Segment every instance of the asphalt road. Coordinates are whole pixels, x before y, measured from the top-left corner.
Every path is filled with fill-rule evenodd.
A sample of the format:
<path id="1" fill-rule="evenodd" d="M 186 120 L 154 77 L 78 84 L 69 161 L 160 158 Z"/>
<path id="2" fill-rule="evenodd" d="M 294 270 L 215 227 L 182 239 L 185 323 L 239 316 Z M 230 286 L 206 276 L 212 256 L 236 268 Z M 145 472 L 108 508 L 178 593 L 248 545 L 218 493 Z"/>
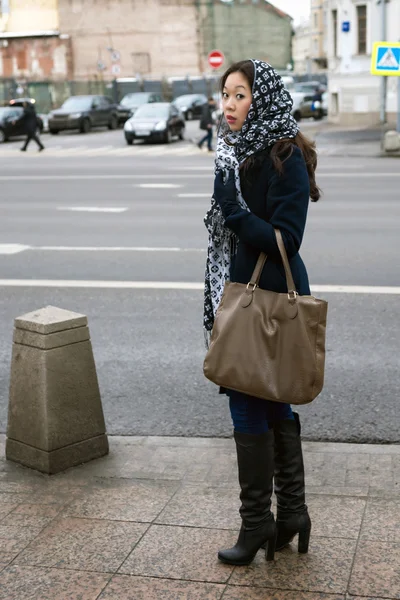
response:
<path id="1" fill-rule="evenodd" d="M 88 315 L 108 431 L 112 434 L 144 435 L 227 436 L 232 434 L 227 402 L 203 376 L 202 290 L 207 235 L 202 222 L 212 188 L 212 156 L 183 141 L 166 146 L 125 146 L 122 132 L 98 131 L 86 136 L 71 134 L 44 137 L 47 150 L 38 156 L 34 147 L 25 155 L 19 153 L 17 141 L 0 148 L 1 219 L 0 228 L 0 432 L 6 430 L 9 374 L 13 318 L 50 303 Z M 360 285 L 362 293 L 326 292 L 317 294 L 329 300 L 326 387 L 314 404 L 301 408 L 305 439 L 370 442 L 400 442 L 399 363 L 400 327 L 398 316 L 399 293 L 384 294 L 377 286 L 399 286 L 400 164 L 399 160 L 320 156 L 319 183 L 325 193 L 321 202 L 311 205 L 302 251 L 313 287 Z M 198 133 L 197 122 L 189 124 L 188 137 Z M 102 282 L 93 288 L 88 287 L 92 281 Z M 172 283 L 177 289 L 162 289 Z M 145 289 L 136 288 L 140 281 Z"/>

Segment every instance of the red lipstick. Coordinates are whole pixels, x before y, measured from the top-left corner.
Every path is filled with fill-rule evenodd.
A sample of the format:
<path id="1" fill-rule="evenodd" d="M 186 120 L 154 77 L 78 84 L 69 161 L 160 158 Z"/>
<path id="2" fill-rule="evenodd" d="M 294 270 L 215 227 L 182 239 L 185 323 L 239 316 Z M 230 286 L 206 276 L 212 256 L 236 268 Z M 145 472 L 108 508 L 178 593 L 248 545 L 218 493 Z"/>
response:
<path id="1" fill-rule="evenodd" d="M 229 115 L 225 117 L 227 118 L 226 119 L 229 124 L 233 124 L 235 123 L 237 119 Z"/>

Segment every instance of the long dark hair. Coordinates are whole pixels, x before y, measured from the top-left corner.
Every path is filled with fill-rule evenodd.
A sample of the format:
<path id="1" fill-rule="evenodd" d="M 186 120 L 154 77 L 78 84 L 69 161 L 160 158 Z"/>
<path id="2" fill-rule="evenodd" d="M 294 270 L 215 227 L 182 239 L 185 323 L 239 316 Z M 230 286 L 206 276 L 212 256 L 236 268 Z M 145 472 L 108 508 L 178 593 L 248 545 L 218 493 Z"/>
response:
<path id="1" fill-rule="evenodd" d="M 315 202 L 319 200 L 321 192 L 316 183 L 315 177 L 315 173 L 317 166 L 317 155 L 314 143 L 299 131 L 295 138 L 289 139 L 283 139 L 275 143 L 270 150 L 270 157 L 277 172 L 282 175 L 284 168 L 284 163 L 291 155 L 293 151 L 293 145 L 297 146 L 301 151 L 305 160 L 310 184 L 310 194 L 311 200 Z M 220 90 L 222 94 L 228 77 L 233 73 L 239 72 L 246 78 L 251 90 L 253 89 L 254 77 L 254 66 L 251 60 L 244 60 L 236 63 L 230 66 L 223 75 L 220 82 Z M 251 155 L 240 167 L 246 172 L 255 164 L 255 158 Z"/>

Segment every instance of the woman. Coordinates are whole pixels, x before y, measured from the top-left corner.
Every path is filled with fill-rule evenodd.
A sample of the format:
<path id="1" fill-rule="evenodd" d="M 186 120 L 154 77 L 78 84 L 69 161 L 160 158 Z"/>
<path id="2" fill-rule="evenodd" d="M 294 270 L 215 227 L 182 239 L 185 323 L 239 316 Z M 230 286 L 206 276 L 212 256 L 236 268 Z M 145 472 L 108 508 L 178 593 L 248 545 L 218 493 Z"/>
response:
<path id="1" fill-rule="evenodd" d="M 292 101 L 280 78 L 269 64 L 257 60 L 246 60 L 231 66 L 222 77 L 221 88 L 225 121 L 219 135 L 216 154 L 216 172 L 212 204 L 204 220 L 210 235 L 206 272 L 204 326 L 209 338 L 226 279 L 248 284 L 261 250 L 268 256 L 260 281 L 261 288 L 281 293 L 287 292 L 285 275 L 277 244 L 274 228 L 281 230 L 298 294 L 310 294 L 307 272 L 298 253 L 305 228 L 309 200 L 318 201 L 320 194 L 314 178 L 317 161 L 314 145 L 300 133 L 296 122 L 291 115 Z M 311 523 L 305 502 L 304 471 L 301 445 L 299 416 L 286 404 L 263 400 L 230 390 L 220 390 L 229 396 L 238 461 L 242 524 L 237 544 L 233 548 L 219 551 L 218 558 L 226 564 L 248 565 L 261 547 L 266 548 L 266 560 L 273 560 L 275 550 L 281 550 L 299 533 L 298 552 L 308 552 Z M 277 501 L 277 516 L 276 523 L 270 509 L 273 480 Z"/>

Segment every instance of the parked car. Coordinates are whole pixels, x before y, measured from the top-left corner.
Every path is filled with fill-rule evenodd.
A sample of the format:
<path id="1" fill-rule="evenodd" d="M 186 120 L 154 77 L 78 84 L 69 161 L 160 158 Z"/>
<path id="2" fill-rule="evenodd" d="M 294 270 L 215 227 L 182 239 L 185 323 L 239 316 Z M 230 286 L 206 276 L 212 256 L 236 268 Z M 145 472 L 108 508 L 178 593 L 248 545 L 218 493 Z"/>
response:
<path id="1" fill-rule="evenodd" d="M 304 118 L 312 118 L 315 120 L 321 120 L 327 113 L 326 104 L 326 100 L 324 105 L 324 93 L 322 96 L 322 102 L 313 102 L 314 95 L 306 95 L 303 100 L 292 113 L 296 120 L 299 121 Z"/>
<path id="2" fill-rule="evenodd" d="M 16 107 L 0 107 L 0 143 L 4 143 L 11 137 L 22 135 L 24 134 L 22 117 L 23 115 L 23 109 Z"/>
<path id="3" fill-rule="evenodd" d="M 190 94 L 184 95 L 178 97 L 173 100 L 173 104 L 179 108 L 184 115 L 186 120 L 190 120 L 201 117 L 203 107 L 208 101 L 207 97 L 203 94 Z"/>
<path id="4" fill-rule="evenodd" d="M 35 103 L 35 99 L 31 98 L 16 98 L 18 99 L 13 99 L 9 101 L 9 105 L 10 107 L 14 107 L 23 108 L 25 102 L 27 102 L 34 105 Z M 38 125 L 38 129 L 41 134 L 45 129 L 43 119 L 43 115 L 39 114 L 37 116 Z"/>
<path id="5" fill-rule="evenodd" d="M 118 126 L 118 115 L 116 107 L 112 100 L 104 96 L 92 95 L 85 96 L 72 96 L 66 100 L 60 108 L 50 112 L 48 123 L 50 133 L 55 134 L 63 130 L 72 130 L 76 129 L 83 133 L 88 133 L 92 127 L 106 126 L 110 129 L 116 129 Z"/>
<path id="6" fill-rule="evenodd" d="M 153 103 L 140 106 L 132 117 L 127 120 L 124 126 L 124 133 L 127 144 L 132 145 L 135 139 L 139 139 L 153 141 L 161 141 L 167 143 L 171 142 L 172 138 L 176 136 L 183 140 L 185 128 L 185 122 L 182 113 L 172 103 Z"/>
<path id="7" fill-rule="evenodd" d="M 216 104 L 216 108 L 213 112 L 213 118 L 217 126 L 219 125 L 221 118 L 223 115 L 222 96 L 220 92 L 217 92 L 213 94 L 213 98 Z"/>
<path id="8" fill-rule="evenodd" d="M 324 92 L 322 95 L 322 104 L 323 116 L 327 116 L 328 114 L 328 92 Z"/>
<path id="9" fill-rule="evenodd" d="M 141 105 L 151 103 L 162 102 L 163 100 L 162 95 L 157 93 L 143 92 L 138 93 L 129 93 L 124 96 L 121 101 L 118 105 L 117 108 L 119 120 L 120 123 L 125 123 L 127 119 L 131 117 Z"/>
<path id="10" fill-rule="evenodd" d="M 22 136 L 26 134 L 23 116 L 24 111 L 22 107 L 14 106 L 6 106 L 4 107 L 0 107 L 0 143 L 6 142 L 9 138 Z M 41 120 L 38 116 L 38 130 L 41 130 L 41 126 L 44 126 Z"/>
<path id="11" fill-rule="evenodd" d="M 307 94 L 308 96 L 313 94 L 314 93 L 316 89 L 321 89 L 319 90 L 325 91 L 325 86 L 318 81 L 307 81 L 303 82 L 298 82 L 294 84 L 294 91 L 299 92 L 301 92 Z"/>
<path id="12" fill-rule="evenodd" d="M 38 116 L 42 122 L 41 133 L 48 133 L 49 131 L 49 123 L 48 125 L 49 118 L 48 114 L 42 113 L 38 114 Z"/>

